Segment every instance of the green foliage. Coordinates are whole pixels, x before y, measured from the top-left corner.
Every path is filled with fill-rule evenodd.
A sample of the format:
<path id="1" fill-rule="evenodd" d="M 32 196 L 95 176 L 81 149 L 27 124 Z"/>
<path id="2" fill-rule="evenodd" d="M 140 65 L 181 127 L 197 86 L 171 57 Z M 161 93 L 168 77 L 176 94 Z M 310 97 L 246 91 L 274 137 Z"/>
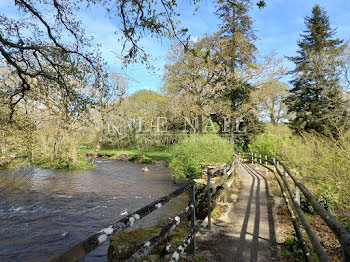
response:
<path id="1" fill-rule="evenodd" d="M 89 161 L 84 157 L 78 157 L 78 162 L 75 164 L 73 164 L 68 160 L 64 158 L 60 158 L 52 159 L 48 157 L 42 157 L 40 158 L 35 158 L 32 162 L 35 166 L 44 169 L 71 169 L 69 170 L 78 169 L 84 169 L 82 170 L 89 169 L 97 167 L 96 166 L 89 163 Z"/>
<path id="2" fill-rule="evenodd" d="M 295 117 L 290 125 L 298 132 L 307 131 L 314 131 L 326 135 L 338 133 L 334 128 L 334 122 L 346 117 L 347 107 L 345 102 L 342 97 L 342 89 L 339 82 L 339 73 L 337 70 L 337 60 L 342 49 L 341 43 L 344 41 L 332 38 L 336 32 L 331 27 L 325 10 L 316 5 L 312 9 L 312 17 L 305 17 L 305 24 L 307 28 L 298 43 L 299 49 L 297 52 L 299 56 L 288 58 L 294 62 L 296 67 L 293 72 L 294 78 L 291 82 L 294 87 L 290 92 L 290 94 L 286 101 L 289 113 L 295 113 Z"/>
<path id="3" fill-rule="evenodd" d="M 294 235 L 291 237 L 290 237 L 287 239 L 285 241 L 281 246 L 280 256 L 283 258 L 288 259 L 288 261 L 302 261 L 303 259 L 303 254 L 301 249 L 299 245 L 297 237 Z"/>
<path id="4" fill-rule="evenodd" d="M 350 222 L 350 216 L 348 211 L 350 207 L 349 197 L 350 193 L 350 182 L 349 177 L 350 163 L 349 159 L 350 145 L 350 132 L 341 134 L 337 140 L 318 135 L 317 133 L 305 133 L 300 136 L 296 135 L 292 135 L 290 130 L 286 129 L 286 125 L 277 125 L 276 129 L 269 125 L 266 133 L 262 134 L 253 142 L 249 146 L 250 151 L 257 151 L 276 155 L 282 159 L 328 210 L 344 221 Z M 313 212 L 312 208 L 304 203 L 303 208 L 306 212 L 311 213 Z"/>
<path id="5" fill-rule="evenodd" d="M 231 161 L 233 154 L 233 149 L 229 141 L 214 134 L 210 134 L 206 135 L 193 135 L 185 139 L 180 143 L 173 146 L 169 151 L 171 155 L 169 165 L 175 172 L 175 177 L 189 179 L 197 178 L 201 172 L 200 164 L 207 163 L 207 164 L 228 163 Z"/>
<path id="6" fill-rule="evenodd" d="M 101 148 L 98 153 L 102 155 L 110 156 L 110 158 L 114 158 L 122 154 L 123 154 L 127 155 L 129 160 L 131 161 L 135 160 L 136 161 L 140 159 L 141 157 L 141 151 L 135 150 L 127 150 L 113 149 L 109 149 Z M 155 150 L 153 151 L 143 151 L 142 154 L 142 158 L 143 162 L 152 162 L 153 160 L 157 160 L 161 159 L 168 160 L 170 155 L 170 153 L 164 150 Z M 80 146 L 77 151 L 81 154 L 92 154 L 94 149 L 89 147 L 84 146 Z"/>

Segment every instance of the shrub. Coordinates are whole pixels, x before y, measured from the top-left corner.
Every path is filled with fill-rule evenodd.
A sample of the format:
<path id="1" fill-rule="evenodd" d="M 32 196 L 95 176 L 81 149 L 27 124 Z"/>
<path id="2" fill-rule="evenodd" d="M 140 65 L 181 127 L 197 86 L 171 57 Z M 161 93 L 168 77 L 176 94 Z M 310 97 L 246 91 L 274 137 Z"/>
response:
<path id="1" fill-rule="evenodd" d="M 270 128 L 269 132 L 260 136 L 250 144 L 249 148 L 253 151 L 261 151 L 265 153 L 275 154 L 285 162 L 318 199 L 322 204 L 340 219 L 346 217 L 347 222 L 350 223 L 350 200 L 349 202 L 350 188 L 349 172 L 350 168 L 350 132 L 340 133 L 337 139 L 322 136 L 315 133 L 304 133 L 300 135 L 292 135 L 290 131 L 280 132 L 278 127 L 276 129 Z"/>
<path id="2" fill-rule="evenodd" d="M 188 179 L 197 178 L 201 173 L 200 164 L 209 164 L 228 163 L 231 161 L 233 154 L 232 146 L 229 141 L 215 134 L 208 134 L 206 135 L 193 135 L 184 139 L 179 143 L 172 146 L 169 151 L 170 155 L 169 165 L 175 172 L 175 177 Z"/>

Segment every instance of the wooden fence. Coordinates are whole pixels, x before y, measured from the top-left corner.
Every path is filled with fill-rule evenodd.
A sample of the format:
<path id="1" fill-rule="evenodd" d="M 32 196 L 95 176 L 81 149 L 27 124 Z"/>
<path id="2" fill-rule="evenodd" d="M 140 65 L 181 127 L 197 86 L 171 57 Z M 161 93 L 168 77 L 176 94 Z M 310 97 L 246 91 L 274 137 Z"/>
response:
<path id="1" fill-rule="evenodd" d="M 208 214 L 207 218 L 202 221 L 196 220 L 196 208 L 197 204 L 195 199 L 196 181 L 191 181 L 165 196 L 157 200 L 112 224 L 63 252 L 49 260 L 51 262 L 64 262 L 77 261 L 85 256 L 110 239 L 111 236 L 115 235 L 132 226 L 141 219 L 149 214 L 165 205 L 172 199 L 187 191 L 190 191 L 189 204 L 181 213 L 176 216 L 156 235 L 145 242 L 134 254 L 129 257 L 126 261 L 141 261 L 147 257 L 158 245 L 165 241 L 168 237 L 180 223 L 190 215 L 191 219 L 191 228 L 189 233 L 185 238 L 182 243 L 173 253 L 169 261 L 177 261 L 184 253 L 184 251 L 190 247 L 190 251 L 191 255 L 195 255 L 196 246 L 195 235 L 202 227 L 202 225 L 207 224 L 207 229 L 211 230 L 211 212 L 221 200 L 226 201 L 226 190 L 233 185 L 235 178 L 235 171 L 240 163 L 240 156 L 236 154 L 228 171 L 227 163 L 214 168 L 207 168 L 207 200 Z M 211 180 L 212 176 L 220 171 L 223 174 L 213 184 Z M 212 202 L 212 197 L 215 193 L 218 197 Z"/>
<path id="2" fill-rule="evenodd" d="M 253 163 L 261 165 L 273 173 L 277 181 L 280 188 L 289 213 L 301 248 L 303 252 L 306 261 L 312 261 L 309 249 L 302 234 L 300 227 L 300 223 L 302 225 L 309 238 L 312 245 L 320 261 L 322 262 L 330 261 L 321 243 L 305 216 L 300 205 L 300 194 L 302 193 L 307 201 L 320 216 L 333 232 L 341 244 L 343 251 L 343 262 L 350 262 L 350 234 L 341 223 L 332 216 L 329 212 L 316 198 L 296 177 L 284 163 L 280 159 L 266 154 L 251 152 L 243 154 L 244 159 Z M 286 177 L 287 175 L 294 184 L 292 188 Z"/>

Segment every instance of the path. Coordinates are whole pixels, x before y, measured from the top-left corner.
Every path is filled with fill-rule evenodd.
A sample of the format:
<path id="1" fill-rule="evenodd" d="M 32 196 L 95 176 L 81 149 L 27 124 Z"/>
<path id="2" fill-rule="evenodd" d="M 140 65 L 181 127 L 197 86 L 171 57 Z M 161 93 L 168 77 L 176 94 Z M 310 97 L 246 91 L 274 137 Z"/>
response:
<path id="1" fill-rule="evenodd" d="M 273 216 L 272 202 L 268 192 L 269 188 L 266 178 L 260 173 L 248 165 L 243 163 L 239 170 L 239 177 L 242 181 L 240 191 L 235 203 L 229 203 L 226 213 L 216 220 L 213 229 L 214 233 L 208 233 L 199 236 L 198 243 L 200 250 L 206 250 L 208 256 L 210 261 L 235 261 L 239 262 L 248 261 L 254 262 L 255 261 L 263 262 L 268 261 L 279 261 L 277 250 L 275 224 Z M 234 198 L 234 194 L 230 199 Z"/>

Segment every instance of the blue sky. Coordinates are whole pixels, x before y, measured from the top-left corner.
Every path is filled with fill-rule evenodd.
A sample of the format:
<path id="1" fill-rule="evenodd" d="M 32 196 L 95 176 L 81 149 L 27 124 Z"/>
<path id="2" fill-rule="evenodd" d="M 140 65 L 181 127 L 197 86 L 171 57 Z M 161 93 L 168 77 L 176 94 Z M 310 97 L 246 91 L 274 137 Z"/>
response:
<path id="1" fill-rule="evenodd" d="M 311 14 L 313 5 L 318 4 L 325 9 L 330 17 L 331 25 L 337 28 L 337 37 L 347 40 L 350 40 L 350 0 L 265 0 L 267 4 L 266 8 L 259 10 L 255 5 L 251 12 L 251 15 L 254 21 L 254 28 L 259 39 L 255 43 L 259 50 L 260 54 L 265 55 L 269 54 L 275 51 L 281 56 L 294 56 L 297 49 L 297 41 L 304 28 L 304 17 Z M 82 21 L 88 35 L 93 35 L 96 43 L 100 43 L 102 47 L 101 51 L 111 70 L 119 72 L 123 71 L 134 80 L 130 81 L 129 86 L 129 92 L 131 93 L 144 88 L 147 89 L 157 90 L 162 84 L 162 74 L 164 66 L 166 62 L 166 55 L 171 42 L 165 39 L 161 42 L 155 39 L 148 37 L 142 38 L 142 43 L 146 50 L 150 53 L 154 60 L 152 63 L 158 70 L 157 72 L 150 72 L 141 64 L 134 64 L 129 66 L 125 69 L 121 69 L 121 61 L 114 56 L 113 52 L 120 53 L 121 49 L 121 43 L 118 43 L 117 38 L 114 32 L 118 30 L 120 23 L 117 19 L 113 20 L 109 20 L 101 8 L 95 7 L 81 11 L 79 17 Z M 188 0 L 180 1 L 178 8 L 181 14 L 182 25 L 189 28 L 189 32 L 193 39 L 201 37 L 206 33 L 212 33 L 216 31 L 220 22 L 215 15 L 215 5 L 213 1 L 202 0 L 198 11 L 193 15 L 194 7 L 190 4 Z M 13 1 L 5 0 L 0 0 L 0 13 L 13 12 Z M 286 61 L 286 65 L 292 68 L 292 64 Z"/>

